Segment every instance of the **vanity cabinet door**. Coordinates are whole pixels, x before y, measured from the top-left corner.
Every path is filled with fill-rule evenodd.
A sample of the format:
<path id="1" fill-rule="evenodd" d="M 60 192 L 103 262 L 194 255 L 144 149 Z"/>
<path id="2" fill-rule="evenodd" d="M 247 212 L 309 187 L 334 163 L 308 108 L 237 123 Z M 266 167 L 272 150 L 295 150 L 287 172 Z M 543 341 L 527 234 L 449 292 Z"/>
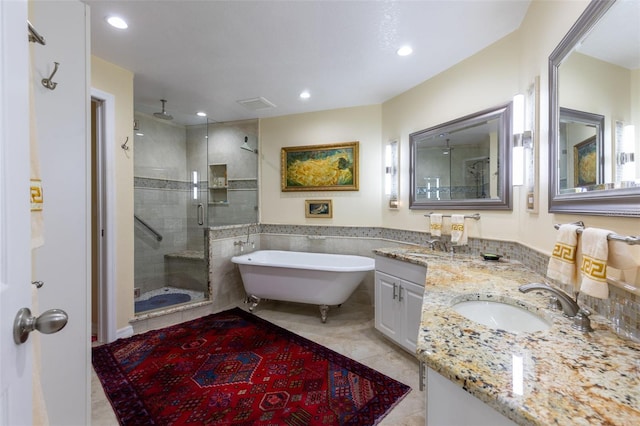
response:
<path id="1" fill-rule="evenodd" d="M 427 268 L 423 266 L 381 256 L 376 256 L 375 287 L 375 328 L 412 354 L 416 352 L 418 331 L 421 323 L 422 303 L 424 292 L 424 286 Z"/>
<path id="2" fill-rule="evenodd" d="M 424 287 L 381 272 L 376 271 L 375 278 L 375 328 L 414 355 L 416 349 L 418 332 L 421 320 L 422 302 Z"/>
<path id="3" fill-rule="evenodd" d="M 400 283 L 398 278 L 389 275 L 382 272 L 376 271 L 375 276 L 375 328 L 393 340 L 398 341 L 401 331 L 399 323 L 401 319 L 399 314 L 398 291 Z"/>
<path id="4" fill-rule="evenodd" d="M 411 353 L 415 354 L 417 346 L 417 338 L 421 322 L 423 299 L 424 291 L 424 287 L 410 282 L 404 281 L 401 286 L 400 301 L 402 305 L 401 312 L 402 317 L 401 322 L 403 325 L 403 335 L 400 344 Z"/>

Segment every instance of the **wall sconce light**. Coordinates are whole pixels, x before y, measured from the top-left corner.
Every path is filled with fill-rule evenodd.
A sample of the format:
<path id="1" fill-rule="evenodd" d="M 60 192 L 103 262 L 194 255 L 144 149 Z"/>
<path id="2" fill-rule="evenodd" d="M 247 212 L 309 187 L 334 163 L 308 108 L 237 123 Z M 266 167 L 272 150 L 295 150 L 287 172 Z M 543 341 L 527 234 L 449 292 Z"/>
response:
<path id="1" fill-rule="evenodd" d="M 524 185 L 524 181 L 525 157 L 524 152 L 525 146 L 531 142 L 532 132 L 524 130 L 525 113 L 524 102 L 524 95 L 518 94 L 513 97 L 513 121 L 512 125 L 513 135 L 512 162 L 512 186 L 520 186 Z"/>
<path id="2" fill-rule="evenodd" d="M 388 198 L 389 202 L 389 208 L 395 209 L 399 207 L 398 192 L 398 141 L 390 141 L 385 148 L 385 194 Z"/>
<path id="3" fill-rule="evenodd" d="M 635 129 L 634 125 L 623 125 L 622 130 L 622 142 L 620 152 L 617 153 L 616 160 L 617 165 L 621 167 L 621 178 L 622 182 L 635 181 Z"/>

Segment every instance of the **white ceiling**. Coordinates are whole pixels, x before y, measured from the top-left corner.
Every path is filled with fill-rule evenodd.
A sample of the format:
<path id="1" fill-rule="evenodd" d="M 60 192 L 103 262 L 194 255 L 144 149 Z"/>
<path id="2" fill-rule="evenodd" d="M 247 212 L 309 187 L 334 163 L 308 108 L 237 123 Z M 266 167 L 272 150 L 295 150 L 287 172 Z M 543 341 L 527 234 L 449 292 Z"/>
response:
<path id="1" fill-rule="evenodd" d="M 194 117 L 195 111 L 206 111 L 215 122 L 273 116 L 381 103 L 415 86 L 470 56 L 517 29 L 525 15 L 531 0 L 318 1 L 250 1 L 84 0 L 91 8 L 91 54 L 134 72 L 134 102 L 136 111 L 151 113 L 161 110 L 160 99 L 167 99 L 166 110 L 179 122 L 186 124 L 202 122 L 201 118 Z M 236 101 L 264 96 L 275 108 L 257 111 L 247 109 Z M 108 15 L 119 15 L 129 23 L 128 30 L 115 30 L 104 21 Z M 397 57 L 396 49 L 408 43 L 414 48 L 413 56 Z M 298 95 L 304 89 L 311 91 L 311 98 L 303 102 Z"/>

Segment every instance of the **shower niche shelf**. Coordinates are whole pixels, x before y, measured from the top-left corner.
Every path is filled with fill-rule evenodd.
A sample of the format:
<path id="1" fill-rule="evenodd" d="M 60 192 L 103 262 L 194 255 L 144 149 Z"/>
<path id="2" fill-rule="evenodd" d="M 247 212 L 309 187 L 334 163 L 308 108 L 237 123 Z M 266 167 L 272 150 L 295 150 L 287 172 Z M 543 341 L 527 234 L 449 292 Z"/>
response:
<path id="1" fill-rule="evenodd" d="M 228 189 L 227 168 L 227 164 L 209 164 L 209 175 L 208 186 L 209 194 L 208 203 L 214 205 L 228 205 Z"/>

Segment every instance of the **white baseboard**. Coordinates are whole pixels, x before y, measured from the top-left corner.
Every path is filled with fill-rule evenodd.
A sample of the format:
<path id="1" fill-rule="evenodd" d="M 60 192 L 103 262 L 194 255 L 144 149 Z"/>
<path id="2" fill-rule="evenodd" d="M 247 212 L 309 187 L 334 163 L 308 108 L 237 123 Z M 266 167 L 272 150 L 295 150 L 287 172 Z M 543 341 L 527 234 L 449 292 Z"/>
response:
<path id="1" fill-rule="evenodd" d="M 125 327 L 117 330 L 116 335 L 117 339 L 130 337 L 133 336 L 134 332 L 133 331 L 133 326 L 129 325 Z"/>

